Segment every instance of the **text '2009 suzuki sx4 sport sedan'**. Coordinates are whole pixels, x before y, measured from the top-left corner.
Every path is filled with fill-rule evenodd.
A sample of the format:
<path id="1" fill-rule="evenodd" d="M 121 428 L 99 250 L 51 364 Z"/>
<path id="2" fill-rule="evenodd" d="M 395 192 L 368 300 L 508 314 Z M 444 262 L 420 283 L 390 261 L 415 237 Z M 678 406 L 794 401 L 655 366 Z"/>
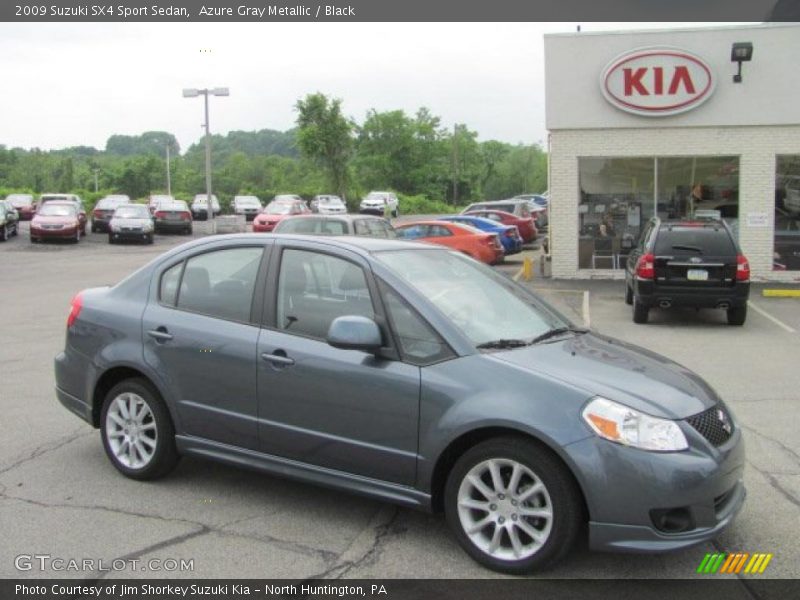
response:
<path id="1" fill-rule="evenodd" d="M 460 544 L 479 563 L 503 572 L 522 573 L 555 565 L 587 528 L 591 549 L 648 552 L 679 549 L 716 537 L 734 518 L 744 502 L 742 436 L 736 420 L 715 391 L 693 372 L 655 353 L 577 327 L 530 292 L 487 267 L 448 249 L 397 240 L 250 234 L 200 239 L 169 251 L 114 286 L 83 290 L 72 300 L 64 351 L 54 359 L 59 401 L 101 432 L 102 443 L 112 464 L 125 476 L 144 480 L 166 475 L 183 455 L 203 457 L 430 511 L 442 511 Z"/>

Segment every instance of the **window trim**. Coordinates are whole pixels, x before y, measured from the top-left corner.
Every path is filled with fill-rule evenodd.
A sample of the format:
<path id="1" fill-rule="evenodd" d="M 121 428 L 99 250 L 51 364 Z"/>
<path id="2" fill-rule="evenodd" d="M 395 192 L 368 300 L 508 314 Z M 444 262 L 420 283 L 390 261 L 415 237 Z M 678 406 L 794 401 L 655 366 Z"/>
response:
<path id="1" fill-rule="evenodd" d="M 370 266 L 366 261 L 358 260 L 357 255 L 352 258 L 331 248 L 321 248 L 317 246 L 303 246 L 288 240 L 278 244 L 269 261 L 268 274 L 265 281 L 264 308 L 259 326 L 263 329 L 327 344 L 327 339 L 309 335 L 298 331 L 282 329 L 277 326 L 277 315 L 280 272 L 285 252 L 291 250 L 325 255 L 351 263 L 362 270 L 370 297 L 374 315 L 374 320 L 381 332 L 385 346 L 379 351 L 381 358 L 392 360 L 399 360 L 400 354 L 391 328 L 388 324 L 387 312 L 377 286 L 374 274 Z"/>
<path id="2" fill-rule="evenodd" d="M 247 244 L 208 248 L 189 256 L 185 256 L 163 268 L 159 271 L 156 292 L 158 305 L 164 308 L 234 323 L 259 326 L 259 321 L 257 317 L 263 307 L 263 282 L 266 276 L 272 244 L 265 245 L 264 244 Z M 245 321 L 179 307 L 181 289 L 188 260 L 213 252 L 253 248 L 261 249 L 262 253 L 257 272 L 252 295 L 249 319 Z M 163 278 L 166 272 L 181 264 L 181 271 L 174 305 L 166 304 L 161 297 L 161 286 Z"/>

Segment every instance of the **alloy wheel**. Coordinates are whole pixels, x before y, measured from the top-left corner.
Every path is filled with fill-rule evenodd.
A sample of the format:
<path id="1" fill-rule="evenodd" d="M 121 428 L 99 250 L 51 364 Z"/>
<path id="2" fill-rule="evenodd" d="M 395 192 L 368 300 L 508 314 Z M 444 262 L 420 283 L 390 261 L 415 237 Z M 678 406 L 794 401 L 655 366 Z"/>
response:
<path id="1" fill-rule="evenodd" d="M 457 497 L 459 521 L 464 532 L 473 544 L 485 554 L 500 560 L 517 560 L 529 558 L 538 552 L 549 538 L 553 524 L 553 507 L 549 492 L 542 481 L 530 468 L 515 460 L 500 458 L 494 458 L 478 463 L 468 472 L 461 482 Z"/>
<path id="2" fill-rule="evenodd" d="M 141 469 L 147 466 L 153 458 L 158 444 L 158 431 L 152 409 L 142 397 L 132 392 L 123 392 L 113 399 L 107 412 L 105 433 L 109 447 L 116 460 L 129 469 Z"/>

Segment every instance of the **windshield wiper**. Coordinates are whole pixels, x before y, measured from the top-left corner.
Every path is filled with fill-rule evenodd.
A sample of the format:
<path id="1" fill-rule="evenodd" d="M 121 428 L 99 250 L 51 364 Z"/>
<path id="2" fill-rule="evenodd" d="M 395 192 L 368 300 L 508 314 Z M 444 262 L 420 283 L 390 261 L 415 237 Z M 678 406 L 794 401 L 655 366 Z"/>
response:
<path id="1" fill-rule="evenodd" d="M 673 250 L 674 249 L 683 250 L 694 251 L 700 253 L 702 253 L 702 248 L 696 246 L 682 245 L 672 245 Z"/>
<path id="2" fill-rule="evenodd" d="M 573 333 L 580 334 L 587 333 L 589 330 L 585 328 L 569 327 L 558 327 L 547 331 L 531 340 L 530 345 L 536 344 L 538 343 L 566 333 Z"/>
<path id="3" fill-rule="evenodd" d="M 521 339 L 499 339 L 482 343 L 476 346 L 479 349 L 506 349 L 522 347 L 529 345 L 529 342 Z"/>

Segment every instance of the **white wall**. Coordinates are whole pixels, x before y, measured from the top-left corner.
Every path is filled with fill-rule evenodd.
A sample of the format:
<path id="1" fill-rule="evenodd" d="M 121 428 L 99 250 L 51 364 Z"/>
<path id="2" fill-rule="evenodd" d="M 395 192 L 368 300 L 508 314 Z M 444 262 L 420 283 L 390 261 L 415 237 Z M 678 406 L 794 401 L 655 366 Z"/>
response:
<path id="1" fill-rule="evenodd" d="M 648 32 L 583 33 L 545 35 L 545 74 L 546 122 L 548 130 L 599 128 L 649 128 L 800 124 L 800 80 L 797 63 L 800 58 L 800 24 L 772 24 L 754 26 Z M 601 93 L 600 76 L 605 66 L 619 55 L 641 47 L 662 45 L 676 47 L 694 53 L 707 62 L 716 78 L 716 88 L 708 101 L 688 112 L 676 116 L 646 117 L 626 113 L 608 103 Z M 752 42 L 754 47 L 752 61 L 743 64 L 743 82 L 736 84 L 731 81 L 737 67 L 730 59 L 733 42 Z"/>

